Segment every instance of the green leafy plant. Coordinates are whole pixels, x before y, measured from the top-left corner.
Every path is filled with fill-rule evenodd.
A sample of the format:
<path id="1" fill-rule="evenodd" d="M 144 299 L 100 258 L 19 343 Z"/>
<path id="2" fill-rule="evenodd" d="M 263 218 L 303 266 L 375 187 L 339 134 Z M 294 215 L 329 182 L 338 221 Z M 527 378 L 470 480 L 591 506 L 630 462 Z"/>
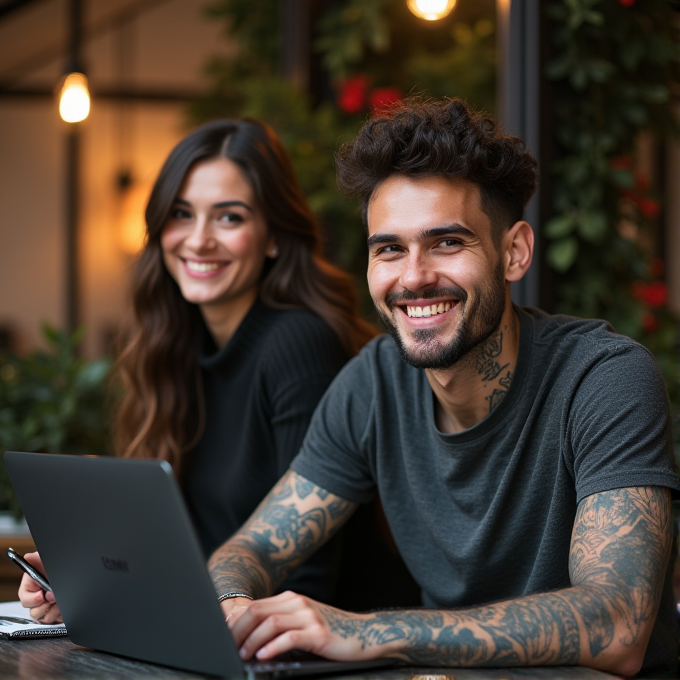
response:
<path id="1" fill-rule="evenodd" d="M 553 168 L 553 214 L 542 231 L 548 241 L 547 262 L 558 274 L 558 310 L 579 316 L 608 319 L 618 331 L 644 343 L 654 354 L 664 374 L 672 404 L 676 426 L 680 426 L 680 380 L 678 350 L 678 317 L 668 308 L 668 294 L 663 278 L 664 262 L 656 255 L 653 245 L 663 200 L 661 192 L 642 171 L 638 153 L 641 134 L 656 139 L 680 133 L 680 127 L 669 106 L 671 89 L 679 81 L 680 49 L 674 29 L 674 10 L 668 0 L 553 0 L 545 8 L 552 25 L 553 58 L 545 66 L 545 76 L 551 81 L 558 156 Z M 680 462 L 680 427 L 676 427 L 676 452 Z"/>
<path id="2" fill-rule="evenodd" d="M 108 454 L 111 448 L 108 424 L 106 414 L 108 377 L 111 365 L 110 360 L 87 361 L 78 355 L 77 349 L 84 332 L 82 328 L 70 335 L 45 324 L 42 330 L 48 349 L 35 351 L 25 357 L 9 353 L 0 353 L 0 453 L 9 450 L 79 454 Z M 0 510 L 10 510 L 18 517 L 21 513 L 4 466 L 0 461 Z"/>

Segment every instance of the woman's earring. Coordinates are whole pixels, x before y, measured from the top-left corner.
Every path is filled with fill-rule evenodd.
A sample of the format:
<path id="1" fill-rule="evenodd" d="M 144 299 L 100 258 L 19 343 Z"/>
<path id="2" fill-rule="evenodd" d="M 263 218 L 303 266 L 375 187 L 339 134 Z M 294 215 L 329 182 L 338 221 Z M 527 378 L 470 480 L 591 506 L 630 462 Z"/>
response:
<path id="1" fill-rule="evenodd" d="M 279 249 L 277 246 L 273 246 L 268 253 L 268 257 L 273 258 L 271 259 L 278 257 L 279 253 Z"/>

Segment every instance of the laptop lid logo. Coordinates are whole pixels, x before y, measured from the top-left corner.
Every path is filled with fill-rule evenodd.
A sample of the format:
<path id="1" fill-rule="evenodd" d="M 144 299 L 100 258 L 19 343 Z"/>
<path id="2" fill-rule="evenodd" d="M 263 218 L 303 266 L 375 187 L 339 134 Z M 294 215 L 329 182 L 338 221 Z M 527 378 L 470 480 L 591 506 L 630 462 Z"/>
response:
<path id="1" fill-rule="evenodd" d="M 109 571 L 120 572 L 129 572 L 129 568 L 128 564 L 126 560 L 110 558 L 102 556 L 101 560 L 105 569 Z"/>

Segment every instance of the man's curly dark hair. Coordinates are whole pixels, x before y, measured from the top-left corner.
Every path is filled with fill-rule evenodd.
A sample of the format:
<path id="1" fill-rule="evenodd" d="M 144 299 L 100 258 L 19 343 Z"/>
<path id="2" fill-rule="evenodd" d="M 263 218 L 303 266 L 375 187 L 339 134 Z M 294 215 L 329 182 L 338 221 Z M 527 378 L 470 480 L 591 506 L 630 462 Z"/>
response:
<path id="1" fill-rule="evenodd" d="M 416 178 L 436 176 L 465 179 L 480 186 L 481 207 L 490 218 L 494 240 L 498 241 L 503 231 L 521 219 L 526 205 L 535 191 L 537 176 L 537 163 L 521 139 L 503 133 L 491 116 L 473 111 L 462 99 L 429 100 L 413 97 L 405 100 L 395 107 L 364 124 L 353 141 L 343 145 L 336 156 L 336 168 L 339 186 L 347 193 L 361 198 L 363 219 L 366 224 L 368 204 L 373 193 L 383 181 L 394 175 Z"/>

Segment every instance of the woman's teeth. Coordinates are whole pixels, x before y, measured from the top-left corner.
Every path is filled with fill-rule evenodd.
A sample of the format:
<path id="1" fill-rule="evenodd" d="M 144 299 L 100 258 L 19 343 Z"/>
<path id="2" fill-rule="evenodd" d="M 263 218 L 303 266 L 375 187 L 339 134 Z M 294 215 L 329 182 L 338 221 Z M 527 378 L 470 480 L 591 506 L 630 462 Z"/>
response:
<path id="1" fill-rule="evenodd" d="M 196 262 L 185 260 L 185 264 L 189 270 L 197 272 L 205 272 L 212 271 L 218 269 L 222 266 L 220 263 Z"/>
<path id="2" fill-rule="evenodd" d="M 409 317 L 428 317 L 449 311 L 452 305 L 450 302 L 446 302 L 423 307 L 407 306 L 407 313 Z"/>

